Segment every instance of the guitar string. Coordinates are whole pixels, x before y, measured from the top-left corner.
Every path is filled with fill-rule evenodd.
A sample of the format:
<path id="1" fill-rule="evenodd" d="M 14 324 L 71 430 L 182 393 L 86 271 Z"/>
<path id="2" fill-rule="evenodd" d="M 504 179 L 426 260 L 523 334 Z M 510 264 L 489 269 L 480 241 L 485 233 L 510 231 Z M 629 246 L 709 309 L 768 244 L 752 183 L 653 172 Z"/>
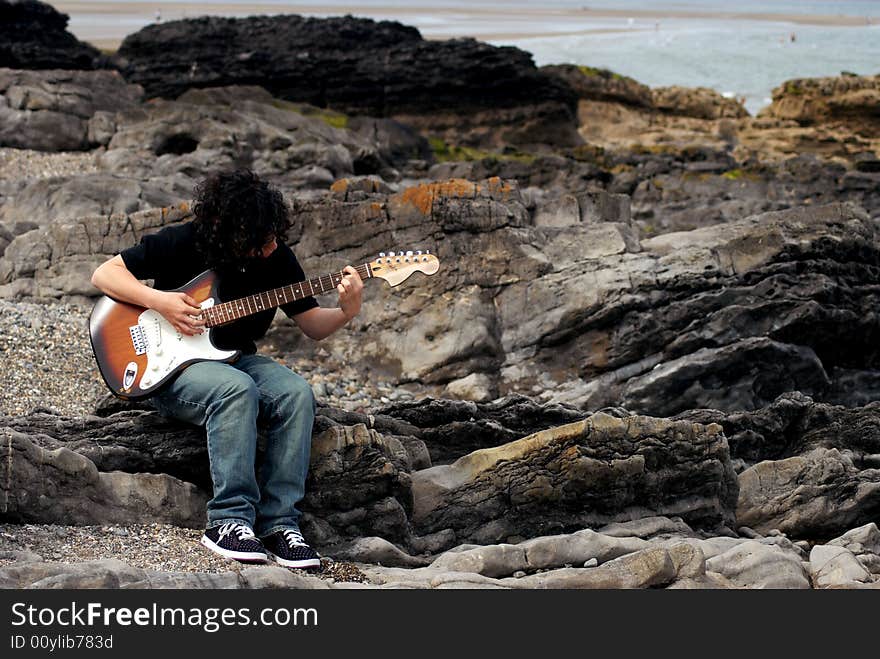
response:
<path id="1" fill-rule="evenodd" d="M 275 308 L 282 304 L 309 296 L 305 294 L 303 284 L 308 284 L 312 291 L 312 295 L 321 294 L 328 292 L 337 285 L 345 274 L 343 270 L 300 282 L 295 282 L 291 284 L 247 296 L 234 301 L 226 302 L 210 307 L 204 311 L 205 327 L 209 328 L 222 325 L 270 308 Z M 276 299 L 281 299 L 282 294 L 286 301 L 267 307 L 263 306 L 255 310 L 245 310 L 242 305 L 241 300 L 250 307 L 249 299 L 255 300 L 261 299 L 263 295 L 275 295 Z M 357 265 L 355 269 L 361 278 L 365 279 L 374 277 L 368 263 Z M 239 302 L 239 310 L 246 311 L 240 316 L 236 316 L 234 302 Z M 291 290 L 293 300 L 286 300 L 288 296 L 284 291 L 287 287 Z M 316 293 L 312 282 L 316 282 L 322 288 Z M 299 297 L 292 291 L 295 284 L 299 284 L 298 290 Z M 326 287 L 323 281 L 328 280 Z M 218 323 L 217 316 L 221 316 Z"/>

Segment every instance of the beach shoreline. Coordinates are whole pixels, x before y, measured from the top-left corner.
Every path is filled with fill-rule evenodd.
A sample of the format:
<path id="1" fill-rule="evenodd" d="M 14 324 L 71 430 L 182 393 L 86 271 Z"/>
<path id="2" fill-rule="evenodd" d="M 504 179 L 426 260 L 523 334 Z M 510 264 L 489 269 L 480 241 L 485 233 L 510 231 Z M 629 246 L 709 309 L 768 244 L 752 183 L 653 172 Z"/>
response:
<path id="1" fill-rule="evenodd" d="M 164 22 L 202 16 L 241 16 L 291 14 L 319 17 L 350 15 L 378 20 L 417 21 L 421 18 L 443 18 L 438 28 L 429 24 L 416 25 L 427 39 L 472 37 L 485 41 L 493 41 L 658 29 L 665 20 L 735 20 L 833 27 L 858 27 L 880 24 L 880 16 L 815 15 L 778 13 L 603 9 L 599 8 L 461 6 L 334 6 L 314 4 L 230 3 L 205 4 L 189 2 L 144 2 L 102 3 L 91 0 L 62 0 L 51 5 L 71 17 L 70 31 L 81 39 L 106 50 L 116 49 L 126 36 L 153 22 Z M 130 20 L 109 24 L 99 21 L 90 26 L 88 21 L 107 16 Z M 547 29 L 545 24 L 554 21 L 563 26 L 558 30 Z M 504 21 L 506 26 L 493 28 L 493 19 Z M 141 26 L 133 25 L 139 18 Z"/>

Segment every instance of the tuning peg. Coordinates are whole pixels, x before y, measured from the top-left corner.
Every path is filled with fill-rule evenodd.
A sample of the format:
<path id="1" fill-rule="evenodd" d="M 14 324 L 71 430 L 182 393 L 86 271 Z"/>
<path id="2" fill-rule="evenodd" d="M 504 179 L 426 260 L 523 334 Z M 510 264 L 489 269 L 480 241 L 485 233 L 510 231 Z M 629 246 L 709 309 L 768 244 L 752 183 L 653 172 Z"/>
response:
<path id="1" fill-rule="evenodd" d="M 387 255 L 390 257 L 394 257 L 395 256 L 395 252 L 393 251 L 389 251 Z"/>
<path id="2" fill-rule="evenodd" d="M 417 257 L 418 256 L 422 255 L 422 250 L 417 250 L 416 253 Z"/>
<path id="3" fill-rule="evenodd" d="M 386 253 L 384 252 L 379 252 L 379 257 L 382 258 L 386 256 Z"/>
<path id="4" fill-rule="evenodd" d="M 412 250 L 408 250 L 407 252 L 406 250 L 406 256 L 411 256 L 413 255 L 413 251 Z"/>
<path id="5" fill-rule="evenodd" d="M 425 250 L 425 254 L 428 255 L 430 254 L 430 250 Z"/>

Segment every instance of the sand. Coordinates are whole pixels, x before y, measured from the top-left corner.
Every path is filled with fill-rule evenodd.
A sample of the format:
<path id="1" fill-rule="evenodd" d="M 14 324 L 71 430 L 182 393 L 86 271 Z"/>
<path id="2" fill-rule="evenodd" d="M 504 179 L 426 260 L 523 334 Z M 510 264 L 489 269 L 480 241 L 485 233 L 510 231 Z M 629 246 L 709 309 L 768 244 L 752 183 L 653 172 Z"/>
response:
<path id="1" fill-rule="evenodd" d="M 551 36 L 561 36 L 655 28 L 661 26 L 664 20 L 743 20 L 840 27 L 863 26 L 867 23 L 880 24 L 880 16 L 862 17 L 838 15 L 801 15 L 797 14 L 655 10 L 649 11 L 579 8 L 562 8 L 517 6 L 503 9 L 486 6 L 465 7 L 395 6 L 332 6 L 316 4 L 272 4 L 250 3 L 196 4 L 188 2 L 145 2 L 101 3 L 85 0 L 61 0 L 50 4 L 76 20 L 70 28 L 79 38 L 105 49 L 115 49 L 126 35 L 139 29 L 127 21 L 140 19 L 143 24 L 155 21 L 159 10 L 162 21 L 168 21 L 205 15 L 238 16 L 266 14 L 294 13 L 309 16 L 350 15 L 421 25 L 419 19 L 440 18 L 443 26 L 435 33 L 424 23 L 420 28 L 425 38 L 447 38 L 471 36 L 487 42 Z M 565 29 L 547 29 L 546 24 L 564 25 Z M 107 24 L 110 17 L 120 20 L 118 24 Z M 91 25 L 90 20 L 102 18 Z M 619 19 L 619 26 L 613 24 Z"/>

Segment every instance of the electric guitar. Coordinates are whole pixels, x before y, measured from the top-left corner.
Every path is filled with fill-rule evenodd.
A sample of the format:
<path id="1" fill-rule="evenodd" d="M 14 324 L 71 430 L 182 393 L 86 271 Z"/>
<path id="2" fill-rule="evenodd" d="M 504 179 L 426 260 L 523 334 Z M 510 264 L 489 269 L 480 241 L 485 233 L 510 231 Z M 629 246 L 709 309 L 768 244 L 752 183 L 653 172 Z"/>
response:
<path id="1" fill-rule="evenodd" d="M 215 271 L 207 270 L 174 292 L 186 292 L 201 308 L 206 332 L 191 336 L 180 333 L 159 312 L 103 296 L 96 303 L 89 317 L 89 328 L 92 348 L 102 377 L 112 393 L 122 399 L 135 400 L 152 394 L 178 372 L 194 362 L 208 360 L 229 362 L 237 358 L 240 351 L 220 350 L 213 345 L 212 329 L 250 315 L 300 299 L 333 291 L 341 281 L 344 273 L 338 272 L 229 301 L 220 301 L 217 292 L 219 281 Z M 416 271 L 433 276 L 439 269 L 439 259 L 428 251 L 380 253 L 379 259 L 355 267 L 361 279 L 380 278 L 396 287 Z"/>

